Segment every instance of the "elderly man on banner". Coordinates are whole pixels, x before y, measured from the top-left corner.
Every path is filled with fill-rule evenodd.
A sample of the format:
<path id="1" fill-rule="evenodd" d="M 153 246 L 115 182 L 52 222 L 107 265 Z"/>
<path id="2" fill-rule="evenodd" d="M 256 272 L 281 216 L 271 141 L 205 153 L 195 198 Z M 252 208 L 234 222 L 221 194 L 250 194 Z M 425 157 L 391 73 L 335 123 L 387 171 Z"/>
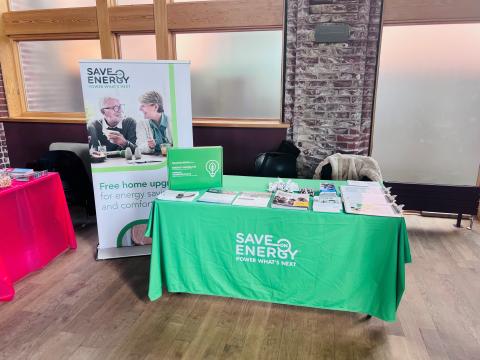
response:
<path id="1" fill-rule="evenodd" d="M 105 146 L 107 151 L 123 150 L 129 147 L 133 152 L 136 147 L 136 124 L 135 120 L 129 117 L 124 118 L 123 106 L 118 99 L 111 97 L 104 97 L 100 103 L 100 112 L 104 115 L 102 119 L 93 120 L 87 125 L 87 129 L 89 138 L 89 147 L 97 150 L 99 146 Z"/>

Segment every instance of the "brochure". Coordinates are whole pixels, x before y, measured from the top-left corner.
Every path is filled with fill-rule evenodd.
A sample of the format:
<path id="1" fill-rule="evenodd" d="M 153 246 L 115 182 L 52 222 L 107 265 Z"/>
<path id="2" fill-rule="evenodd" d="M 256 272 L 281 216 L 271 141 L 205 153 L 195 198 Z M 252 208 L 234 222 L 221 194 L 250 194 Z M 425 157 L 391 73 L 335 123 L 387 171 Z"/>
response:
<path id="1" fill-rule="evenodd" d="M 371 181 L 364 181 L 348 180 L 347 183 L 348 185 L 352 186 L 371 187 L 376 188 L 380 188 L 382 187 L 380 183 L 379 182 Z"/>
<path id="2" fill-rule="evenodd" d="M 353 186 L 349 185 L 340 187 L 342 199 L 345 207 L 345 212 L 355 214 L 378 216 L 397 217 L 401 216 L 401 211 L 384 190 L 377 182 L 378 186 L 370 184 L 366 186 Z"/>
<path id="3" fill-rule="evenodd" d="M 360 193 L 344 192 L 343 197 L 344 201 L 351 203 L 358 203 L 381 204 L 385 204 L 391 202 L 386 199 L 386 194 L 380 193 L 376 193 L 368 192 Z"/>
<path id="4" fill-rule="evenodd" d="M 320 192 L 321 194 L 326 193 L 332 193 L 336 194 L 336 188 L 334 184 L 327 183 L 324 183 L 320 184 Z"/>
<path id="5" fill-rule="evenodd" d="M 344 201 L 345 211 L 348 213 L 376 216 L 397 217 L 401 217 L 401 211 L 397 209 L 396 204 L 372 204 L 350 203 Z"/>
<path id="6" fill-rule="evenodd" d="M 166 191 L 159 195 L 158 195 L 157 199 L 163 200 L 176 201 L 182 201 L 186 202 L 193 201 L 199 194 L 199 192 L 176 191 L 172 190 L 166 190 Z"/>
<path id="7" fill-rule="evenodd" d="M 271 208 L 280 208 L 291 209 L 304 210 L 308 210 L 309 206 L 309 198 L 308 194 L 298 194 L 285 192 L 280 190 L 275 193 Z"/>
<path id="8" fill-rule="evenodd" d="M 343 185 L 344 186 L 340 186 L 340 190 L 343 197 L 344 194 L 367 194 L 385 195 L 385 191 L 380 187 L 361 186 L 357 186 Z"/>
<path id="9" fill-rule="evenodd" d="M 232 205 L 242 206 L 261 207 L 268 207 L 269 202 L 271 197 L 271 193 L 265 192 L 242 192 L 234 201 Z"/>
<path id="10" fill-rule="evenodd" d="M 335 194 L 331 193 L 325 193 L 327 194 L 322 194 L 314 197 L 313 206 L 313 211 L 318 212 L 330 212 L 337 213 L 342 212 L 343 208 L 341 198 Z"/>
<path id="11" fill-rule="evenodd" d="M 219 189 L 208 189 L 198 200 L 199 202 L 216 203 L 227 204 L 231 204 L 238 192 L 226 191 Z"/>

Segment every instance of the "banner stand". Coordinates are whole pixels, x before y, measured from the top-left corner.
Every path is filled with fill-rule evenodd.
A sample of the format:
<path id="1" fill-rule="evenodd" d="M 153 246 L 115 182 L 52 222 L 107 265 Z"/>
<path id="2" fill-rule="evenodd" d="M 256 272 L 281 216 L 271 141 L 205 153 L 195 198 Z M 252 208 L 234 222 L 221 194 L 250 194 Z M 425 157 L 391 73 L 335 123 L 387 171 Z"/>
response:
<path id="1" fill-rule="evenodd" d="M 167 151 L 170 147 L 189 147 L 193 146 L 190 71 L 190 62 L 169 60 L 165 61 L 93 60 L 80 60 L 80 70 L 90 153 L 97 222 L 98 236 L 97 259 L 103 259 L 147 255 L 151 254 L 151 238 L 145 237 L 146 224 L 153 200 L 168 188 Z"/>

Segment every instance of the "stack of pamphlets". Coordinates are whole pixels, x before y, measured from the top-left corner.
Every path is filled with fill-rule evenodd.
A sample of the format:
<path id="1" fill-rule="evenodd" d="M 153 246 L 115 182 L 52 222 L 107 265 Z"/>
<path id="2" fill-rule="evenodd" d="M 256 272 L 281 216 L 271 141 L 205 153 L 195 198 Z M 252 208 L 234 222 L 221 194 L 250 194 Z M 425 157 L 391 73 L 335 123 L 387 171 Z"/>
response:
<path id="1" fill-rule="evenodd" d="M 48 175 L 48 170 L 42 170 L 40 171 L 35 171 L 33 175 L 33 178 L 36 179 L 41 177 L 44 176 Z"/>
<path id="2" fill-rule="evenodd" d="M 320 185 L 320 194 L 329 193 L 337 194 L 336 193 L 336 188 L 334 184 L 327 183 L 323 183 L 321 184 Z"/>
<path id="3" fill-rule="evenodd" d="M 341 193 L 345 208 L 346 213 L 369 215 L 378 216 L 397 217 L 401 216 L 401 212 L 397 206 L 386 193 L 383 187 L 379 183 L 371 182 L 349 182 L 355 185 L 351 185 L 341 186 Z"/>
<path id="4" fill-rule="evenodd" d="M 29 175 L 34 173 L 34 170 L 29 168 L 7 168 L 7 171 L 11 177 L 18 176 Z"/>
<path id="5" fill-rule="evenodd" d="M 217 189 L 211 188 L 213 189 L 208 189 L 198 200 L 199 202 L 216 203 L 227 204 L 231 204 L 237 194 L 237 192 L 228 191 Z"/>
<path id="6" fill-rule="evenodd" d="M 313 206 L 313 211 L 318 212 L 330 212 L 337 213 L 342 212 L 343 208 L 341 198 L 334 193 L 320 193 L 320 195 L 314 197 Z"/>
<path id="7" fill-rule="evenodd" d="M 261 207 L 268 207 L 269 202 L 271 197 L 271 193 L 265 192 L 242 192 L 234 201 L 232 205 L 242 206 Z"/>
<path id="8" fill-rule="evenodd" d="M 275 193 L 271 208 L 276 208 L 293 209 L 302 210 L 308 210 L 309 206 L 309 198 L 308 194 L 298 194 L 285 192 L 280 190 Z"/>
<path id="9" fill-rule="evenodd" d="M 166 191 L 159 195 L 158 195 L 157 199 L 163 200 L 176 201 L 182 201 L 186 202 L 193 201 L 199 194 L 199 192 L 176 191 L 172 190 L 166 190 Z"/>
<path id="10" fill-rule="evenodd" d="M 25 168 L 8 168 L 7 170 L 7 174 L 13 179 L 20 181 L 29 181 L 32 176 L 34 175 L 34 171 L 33 169 Z"/>

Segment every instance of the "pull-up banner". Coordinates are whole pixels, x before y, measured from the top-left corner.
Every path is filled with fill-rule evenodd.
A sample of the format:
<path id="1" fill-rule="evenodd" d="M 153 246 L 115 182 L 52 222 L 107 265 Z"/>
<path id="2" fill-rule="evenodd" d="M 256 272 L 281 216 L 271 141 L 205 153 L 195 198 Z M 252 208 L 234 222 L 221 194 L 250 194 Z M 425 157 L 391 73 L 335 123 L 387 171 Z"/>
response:
<path id="1" fill-rule="evenodd" d="M 89 143 L 99 240 L 97 258 L 102 259 L 118 257 L 151 254 L 151 239 L 144 237 L 145 227 L 149 214 L 152 201 L 168 187 L 166 152 L 170 147 L 192 147 L 192 137 L 191 89 L 189 62 L 175 61 L 163 61 L 81 60 L 80 68 Z"/>

